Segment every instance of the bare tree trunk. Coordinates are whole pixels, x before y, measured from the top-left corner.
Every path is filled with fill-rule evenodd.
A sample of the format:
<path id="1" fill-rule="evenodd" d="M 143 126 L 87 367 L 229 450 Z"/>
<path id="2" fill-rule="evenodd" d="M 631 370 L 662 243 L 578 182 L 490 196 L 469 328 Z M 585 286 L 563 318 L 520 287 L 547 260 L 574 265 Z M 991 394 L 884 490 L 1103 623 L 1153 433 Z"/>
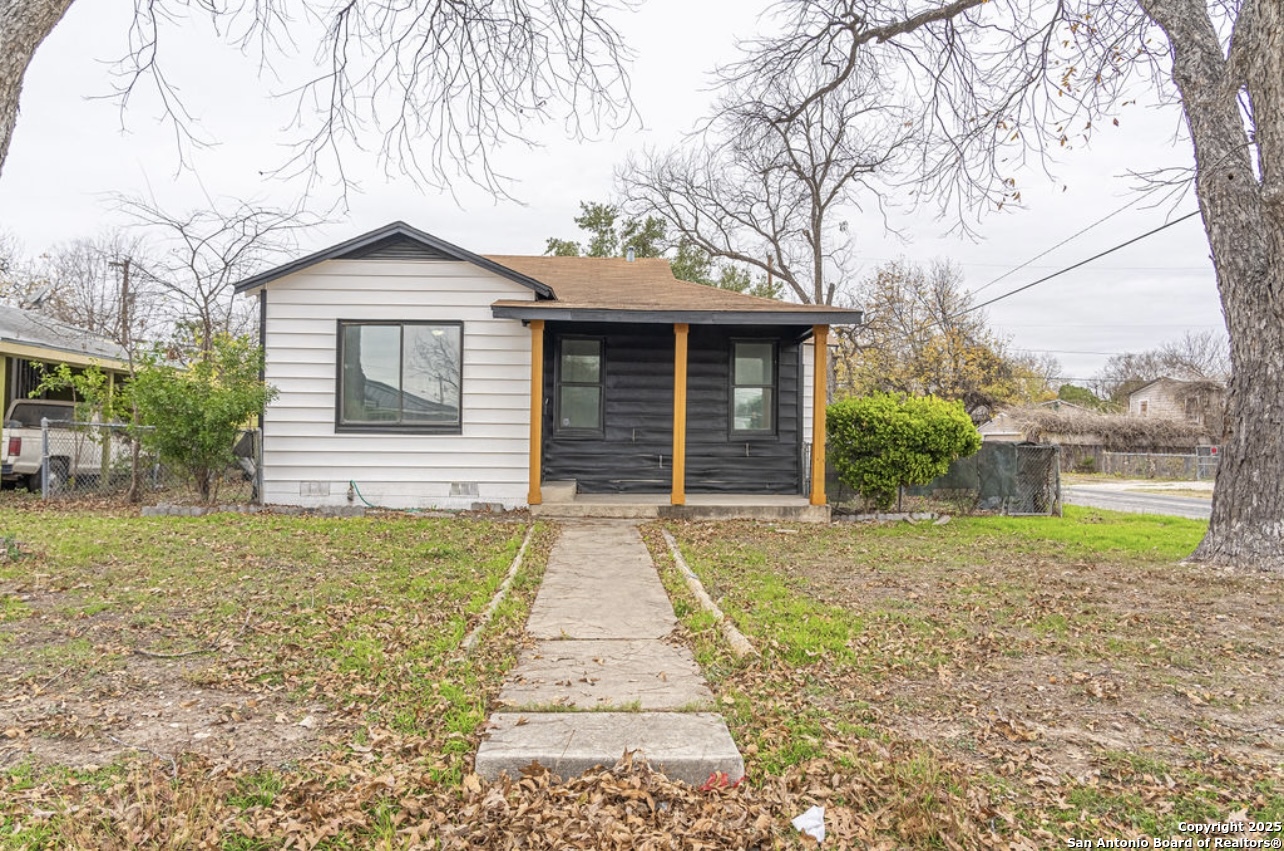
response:
<path id="1" fill-rule="evenodd" d="M 1198 199 L 1212 249 L 1220 294 L 1231 342 L 1232 379 L 1210 527 L 1192 560 L 1284 571 L 1284 375 L 1284 14 L 1277 0 L 1246 0 L 1237 19 L 1229 58 L 1224 52 L 1203 0 L 1139 0 L 1142 6 L 1169 36 L 1173 58 L 1173 79 L 1179 88 L 1196 155 Z M 1235 94 L 1247 83 L 1255 134 L 1250 138 Z M 1259 175 L 1254 173 L 1253 144 L 1257 145 Z"/>
<path id="2" fill-rule="evenodd" d="M 17 120 L 22 83 L 26 70 L 39 45 L 61 19 L 73 0 L 0 0 L 0 171 L 3 167 Z"/>

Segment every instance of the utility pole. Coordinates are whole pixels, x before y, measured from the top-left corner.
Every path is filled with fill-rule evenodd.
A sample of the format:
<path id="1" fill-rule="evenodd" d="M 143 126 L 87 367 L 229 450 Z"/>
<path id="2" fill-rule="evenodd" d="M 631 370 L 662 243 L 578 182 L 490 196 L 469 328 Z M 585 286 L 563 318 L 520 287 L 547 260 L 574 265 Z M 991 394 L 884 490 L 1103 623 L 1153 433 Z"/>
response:
<path id="1" fill-rule="evenodd" d="M 135 369 L 131 330 L 131 308 L 130 281 L 131 259 L 126 257 L 120 260 L 109 261 L 109 265 L 121 270 L 121 284 L 119 314 L 120 321 L 119 342 L 126 353 L 128 370 L 131 382 L 135 376 Z M 140 424 L 137 405 L 131 394 L 132 429 L 129 437 L 131 452 L 130 484 L 127 498 L 131 504 L 140 502 L 140 440 L 138 430 Z"/>

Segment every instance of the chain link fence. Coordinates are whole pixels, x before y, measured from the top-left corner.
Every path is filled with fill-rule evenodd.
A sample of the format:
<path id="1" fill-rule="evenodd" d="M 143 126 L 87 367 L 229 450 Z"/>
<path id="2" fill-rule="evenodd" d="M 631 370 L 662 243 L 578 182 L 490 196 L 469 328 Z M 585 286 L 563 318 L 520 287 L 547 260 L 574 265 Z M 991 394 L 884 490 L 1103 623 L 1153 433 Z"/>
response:
<path id="1" fill-rule="evenodd" d="M 165 463 L 131 438 L 129 426 L 119 424 L 53 421 L 45 419 L 41 423 L 40 468 L 26 478 L 27 490 L 40 492 L 44 500 L 61 500 L 91 497 L 123 497 L 130 491 L 136 466 L 138 486 L 144 501 L 188 502 L 203 501 L 195 482 L 179 468 Z M 212 497 L 220 503 L 250 503 L 258 501 L 261 442 L 258 430 L 242 430 L 233 448 L 235 462 L 215 473 L 211 484 Z M 139 427 L 139 432 L 146 433 L 151 427 Z"/>
<path id="2" fill-rule="evenodd" d="M 1215 478 L 1217 466 L 1217 447 L 1198 447 L 1199 452 L 1191 454 L 1134 453 L 1102 452 L 1101 472 L 1126 478 L 1145 478 L 1191 480 L 1211 480 Z"/>
<path id="3" fill-rule="evenodd" d="M 990 512 L 1019 516 L 1061 515 L 1059 447 L 1052 445 L 985 443 L 975 455 L 954 461 L 945 475 L 928 484 L 907 489 L 909 495 L 926 497 L 951 503 L 956 510 Z"/>

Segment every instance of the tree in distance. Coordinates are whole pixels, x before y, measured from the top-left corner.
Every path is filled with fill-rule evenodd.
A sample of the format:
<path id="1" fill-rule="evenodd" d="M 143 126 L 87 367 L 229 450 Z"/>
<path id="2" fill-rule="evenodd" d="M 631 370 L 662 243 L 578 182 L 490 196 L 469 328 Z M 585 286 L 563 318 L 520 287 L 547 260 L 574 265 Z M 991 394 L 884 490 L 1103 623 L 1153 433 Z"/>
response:
<path id="1" fill-rule="evenodd" d="M 881 510 L 891 509 L 902 486 L 927 483 L 945 474 L 954 459 L 972 455 L 981 447 L 981 436 L 961 404 L 930 396 L 908 397 L 882 393 L 863 397 L 848 398 L 829 406 L 826 415 L 829 452 L 841 481 L 861 495 L 868 503 Z"/>
<path id="2" fill-rule="evenodd" d="M 1207 381 L 1225 383 L 1230 379 L 1230 354 L 1224 337 L 1211 331 L 1198 333 L 1187 332 L 1181 339 L 1167 342 L 1156 348 L 1139 352 L 1127 352 L 1110 357 L 1096 377 L 1096 383 L 1101 393 L 1117 407 L 1127 408 L 1129 394 L 1158 378 L 1171 378 L 1183 381 Z"/>
<path id="3" fill-rule="evenodd" d="M 580 202 L 581 213 L 573 221 L 588 237 L 587 243 L 553 237 L 547 238 L 545 254 L 556 256 L 619 257 L 631 250 L 636 258 L 655 258 L 668 256 L 674 276 L 679 279 L 766 298 L 780 298 L 782 286 L 763 277 L 754 282 L 747 270 L 729 263 L 717 264 L 712 256 L 682 236 L 675 242 L 668 239 L 666 223 L 657 216 L 626 217 L 619 206 L 600 202 Z"/>
<path id="4" fill-rule="evenodd" d="M 927 267 L 901 261 L 883 264 L 856 286 L 855 299 L 866 310 L 863 325 L 837 329 L 838 351 L 835 360 L 835 376 L 838 394 L 860 396 L 878 392 L 933 396 L 960 403 L 976 423 L 987 421 L 999 407 L 1027 404 L 1053 398 L 1050 382 L 1060 369 L 1055 360 L 1010 352 L 1007 343 L 989 328 L 984 312 L 971 310 L 971 300 L 959 268 L 941 260 Z"/>
<path id="5" fill-rule="evenodd" d="M 805 304 L 834 304 L 851 263 L 851 239 L 841 211 L 865 198 L 882 202 L 881 179 L 902 159 L 908 134 L 900 110 L 885 106 L 883 86 L 876 74 L 856 74 L 816 98 L 807 100 L 819 78 L 804 73 L 797 77 L 726 79 L 712 117 L 697 137 L 667 152 L 648 151 L 630 158 L 617 172 L 617 180 L 631 210 L 661 219 L 683 240 L 713 258 L 730 261 L 781 283 L 791 298 Z"/>
<path id="6" fill-rule="evenodd" d="M 1068 383 L 1063 383 L 1057 390 L 1057 399 L 1077 406 L 1096 411 L 1106 411 L 1110 406 L 1109 401 L 1101 399 L 1089 389 Z"/>

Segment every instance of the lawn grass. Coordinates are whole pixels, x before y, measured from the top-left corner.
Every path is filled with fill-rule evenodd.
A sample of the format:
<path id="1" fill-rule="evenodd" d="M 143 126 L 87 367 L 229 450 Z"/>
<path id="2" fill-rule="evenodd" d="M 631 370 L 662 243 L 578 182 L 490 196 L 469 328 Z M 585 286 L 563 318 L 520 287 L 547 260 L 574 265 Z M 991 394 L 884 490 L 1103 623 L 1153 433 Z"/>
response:
<path id="1" fill-rule="evenodd" d="M 654 526 L 646 535 L 685 627 L 754 777 L 826 778 L 817 789 L 851 790 L 842 804 L 855 822 L 899 811 L 872 833 L 908 847 L 990 846 L 1011 843 L 1064 847 L 1067 839 L 1181 836 L 1181 821 L 1223 821 L 1238 813 L 1271 822 L 1282 818 L 1281 737 L 1268 721 L 1284 708 L 1273 663 L 1284 643 L 1275 626 L 1284 595 L 1274 579 L 1181 565 L 1207 528 L 1205 522 L 1068 507 L 1065 518 L 958 517 L 947 525 L 853 524 L 813 527 L 743 523 L 667 525 L 711 595 L 763 654 L 760 660 L 733 660 L 709 618 L 690 599 Z"/>
<path id="2" fill-rule="evenodd" d="M 523 569 L 474 654 L 462 659 L 457 648 L 501 582 L 528 528 L 524 523 L 474 518 L 424 518 L 387 514 L 356 518 L 229 514 L 154 518 L 27 507 L 0 517 L 0 534 L 17 542 L 19 557 L 0 560 L 0 638 L 6 638 L 0 674 L 19 703 L 0 723 L 14 748 L 0 743 L 0 848 L 160 847 L 276 848 L 289 835 L 323 848 L 367 847 L 394 840 L 405 802 L 452 796 L 466 773 L 490 702 L 511 663 L 555 530 L 538 526 Z M 112 743 L 137 737 L 137 721 L 211 695 L 228 702 L 207 731 L 234 750 L 187 751 L 191 738 L 126 753 Z M 48 753 L 64 757 L 71 767 L 48 765 Z M 300 743 L 300 723 L 316 730 Z"/>

